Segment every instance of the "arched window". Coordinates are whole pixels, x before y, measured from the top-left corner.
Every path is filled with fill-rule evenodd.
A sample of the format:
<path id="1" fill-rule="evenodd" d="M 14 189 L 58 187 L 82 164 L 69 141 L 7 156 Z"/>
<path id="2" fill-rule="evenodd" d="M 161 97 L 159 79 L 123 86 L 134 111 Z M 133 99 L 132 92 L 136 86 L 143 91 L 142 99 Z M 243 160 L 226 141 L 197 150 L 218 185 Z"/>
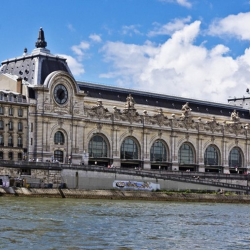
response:
<path id="1" fill-rule="evenodd" d="M 63 155 L 63 151 L 59 150 L 55 150 L 54 153 L 54 160 L 59 162 L 63 162 L 63 157 L 64 159 Z"/>
<path id="2" fill-rule="evenodd" d="M 136 159 L 140 158 L 138 156 L 138 147 L 135 141 L 131 138 L 126 138 L 123 142 L 121 146 L 121 159 Z"/>
<path id="3" fill-rule="evenodd" d="M 22 131 L 23 129 L 23 127 L 22 122 L 18 122 L 18 131 Z"/>
<path id="4" fill-rule="evenodd" d="M 236 148 L 234 148 L 230 151 L 229 158 L 229 167 L 236 167 L 234 168 L 242 167 L 242 156 L 240 150 L 241 149 L 234 147 Z"/>
<path id="5" fill-rule="evenodd" d="M 150 161 L 158 161 L 162 162 L 167 160 L 167 151 L 165 146 L 162 141 L 159 140 L 155 142 L 154 143 L 151 148 L 150 153 Z"/>
<path id="6" fill-rule="evenodd" d="M 0 146 L 4 146 L 4 138 L 2 134 L 0 134 Z"/>
<path id="7" fill-rule="evenodd" d="M 8 140 L 8 146 L 13 147 L 13 139 L 12 135 L 9 135 Z"/>
<path id="8" fill-rule="evenodd" d="M 3 160 L 4 158 L 4 156 L 3 151 L 0 151 L 0 159 Z"/>
<path id="9" fill-rule="evenodd" d="M 54 143 L 57 144 L 64 144 L 64 136 L 62 132 L 61 131 L 57 131 L 55 134 L 54 139 Z"/>
<path id="10" fill-rule="evenodd" d="M 205 152 L 204 159 L 205 166 L 206 165 L 219 165 L 219 162 L 218 151 L 215 147 L 210 145 L 211 146 L 208 146 Z"/>
<path id="11" fill-rule="evenodd" d="M 98 135 L 94 135 L 96 136 L 93 136 L 89 143 L 89 156 L 92 157 L 96 157 L 94 158 L 101 157 L 107 157 L 107 144 L 103 137 Z"/>
<path id="12" fill-rule="evenodd" d="M 22 147 L 23 146 L 22 143 L 22 137 L 20 135 L 18 138 L 18 147 Z"/>
<path id="13" fill-rule="evenodd" d="M 178 156 L 179 162 L 179 164 L 193 164 L 194 162 L 194 154 L 192 149 L 190 145 L 186 143 L 182 144 L 182 145 L 179 150 Z"/>

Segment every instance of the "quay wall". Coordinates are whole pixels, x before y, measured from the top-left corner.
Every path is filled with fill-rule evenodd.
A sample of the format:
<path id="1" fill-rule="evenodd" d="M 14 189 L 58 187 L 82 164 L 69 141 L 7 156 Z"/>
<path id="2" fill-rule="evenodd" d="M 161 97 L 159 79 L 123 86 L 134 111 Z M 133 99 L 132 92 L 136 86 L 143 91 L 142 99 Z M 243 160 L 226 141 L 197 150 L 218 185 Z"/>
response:
<path id="1" fill-rule="evenodd" d="M 70 198 L 93 199 L 101 199 L 124 200 L 134 200 L 155 201 L 196 202 L 226 203 L 243 203 L 250 204 L 250 195 L 234 194 L 229 194 L 231 195 L 217 193 L 215 192 L 212 194 L 186 193 L 168 192 L 170 193 L 160 192 L 131 191 L 109 190 L 89 190 L 67 189 L 53 189 L 17 188 L 0 188 L 0 196 L 26 197 L 30 197 L 63 198 Z"/>
<path id="2" fill-rule="evenodd" d="M 66 183 L 67 187 L 71 189 L 98 190 L 96 189 L 103 190 L 108 190 L 113 189 L 113 182 L 117 180 L 122 181 L 150 182 L 157 184 L 160 184 L 160 190 L 173 190 L 177 191 L 182 190 L 205 190 L 216 191 L 219 189 L 218 186 L 207 185 L 196 183 L 192 183 L 173 180 L 166 180 L 155 178 L 151 178 L 140 176 L 112 173 L 92 171 L 85 171 L 79 170 L 79 171 L 67 169 L 62 170 L 62 179 L 64 183 Z M 223 188 L 228 191 L 235 191 L 235 189 Z"/>

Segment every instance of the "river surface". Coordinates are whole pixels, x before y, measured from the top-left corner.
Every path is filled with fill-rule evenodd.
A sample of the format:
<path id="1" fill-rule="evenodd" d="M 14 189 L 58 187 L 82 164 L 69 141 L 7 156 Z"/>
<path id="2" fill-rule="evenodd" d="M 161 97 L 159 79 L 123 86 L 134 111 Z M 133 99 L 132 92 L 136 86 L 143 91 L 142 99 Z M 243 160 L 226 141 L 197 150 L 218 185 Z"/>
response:
<path id="1" fill-rule="evenodd" d="M 0 249 L 51 249 L 55 250 L 66 249 L 70 250 L 85 249 L 116 249 L 120 250 L 141 249 L 213 249 L 250 249 L 250 206 L 242 204 L 185 203 L 177 202 L 159 202 L 96 200 L 74 199 L 32 198 L 10 197 L 0 197 Z"/>

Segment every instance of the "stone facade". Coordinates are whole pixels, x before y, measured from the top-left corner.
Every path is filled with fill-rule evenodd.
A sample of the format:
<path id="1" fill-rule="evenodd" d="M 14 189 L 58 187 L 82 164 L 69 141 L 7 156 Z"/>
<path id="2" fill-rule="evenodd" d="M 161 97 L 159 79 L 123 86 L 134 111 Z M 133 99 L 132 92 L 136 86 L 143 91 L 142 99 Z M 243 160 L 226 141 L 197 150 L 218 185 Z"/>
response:
<path id="1" fill-rule="evenodd" d="M 210 171 L 227 173 L 231 172 L 246 173 L 250 165 L 249 150 L 250 129 L 249 124 L 249 110 L 238 107 L 222 104 L 208 103 L 197 100 L 186 100 L 181 98 L 93 84 L 77 82 L 66 65 L 65 60 L 52 54 L 43 46 L 47 46 L 42 29 L 40 30 L 38 47 L 29 55 L 25 52 L 25 56 L 2 62 L 0 70 L 0 78 L 2 91 L 5 95 L 5 99 L 0 100 L 1 105 L 6 109 L 22 107 L 24 116 L 22 118 L 13 116 L 15 123 L 22 119 L 25 128 L 22 133 L 23 144 L 21 149 L 15 147 L 15 157 L 11 160 L 17 160 L 18 152 L 27 152 L 25 160 L 49 162 L 57 160 L 63 163 L 104 165 L 106 166 L 150 169 L 155 168 L 177 171 Z M 16 102 L 10 103 L 7 97 L 11 95 L 21 95 L 27 102 L 20 104 Z M 0 148 L 5 156 L 11 149 L 5 146 L 7 141 L 6 136 L 9 132 L 5 130 L 4 147 Z M 0 116 L 4 123 L 8 125 L 9 116 Z M 23 66 L 23 72 L 17 69 Z M 34 68 L 29 68 L 31 62 Z M 10 88 L 10 92 L 3 91 Z M 88 92 L 91 88 L 93 93 Z M 17 130 L 15 137 L 19 134 Z"/>

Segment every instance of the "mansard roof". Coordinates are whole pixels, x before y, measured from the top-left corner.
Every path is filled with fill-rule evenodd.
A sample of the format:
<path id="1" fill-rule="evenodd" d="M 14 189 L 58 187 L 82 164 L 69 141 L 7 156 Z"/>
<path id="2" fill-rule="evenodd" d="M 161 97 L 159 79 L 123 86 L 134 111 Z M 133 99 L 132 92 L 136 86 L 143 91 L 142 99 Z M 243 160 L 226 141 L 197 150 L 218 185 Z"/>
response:
<path id="1" fill-rule="evenodd" d="M 43 85 L 44 81 L 49 74 L 55 71 L 61 70 L 67 72 L 72 75 L 72 74 L 66 62 L 66 59 L 55 55 L 52 55 L 48 49 L 46 49 L 47 44 L 42 28 L 40 28 L 37 42 L 35 43 L 36 47 L 31 54 L 27 54 L 27 50 L 26 47 L 22 56 L 3 61 L 0 70 L 0 75 L 6 73 L 20 77 L 25 81 L 30 84 L 35 85 Z"/>
<path id="2" fill-rule="evenodd" d="M 195 112 L 210 115 L 216 115 L 230 117 L 235 108 L 239 114 L 239 117 L 245 119 L 250 119 L 249 109 L 244 109 L 240 107 L 236 107 L 231 105 L 211 102 L 180 97 L 167 95 L 141 91 L 132 89 L 128 89 L 116 87 L 97 84 L 85 82 L 81 82 L 77 81 L 78 85 L 80 89 L 86 93 L 88 97 L 91 97 L 99 99 L 126 102 L 127 95 L 131 94 L 137 104 L 147 105 L 160 108 L 166 108 L 176 110 L 181 110 L 182 106 L 187 102 L 189 102 L 189 106 L 192 108 L 192 112 Z"/>

